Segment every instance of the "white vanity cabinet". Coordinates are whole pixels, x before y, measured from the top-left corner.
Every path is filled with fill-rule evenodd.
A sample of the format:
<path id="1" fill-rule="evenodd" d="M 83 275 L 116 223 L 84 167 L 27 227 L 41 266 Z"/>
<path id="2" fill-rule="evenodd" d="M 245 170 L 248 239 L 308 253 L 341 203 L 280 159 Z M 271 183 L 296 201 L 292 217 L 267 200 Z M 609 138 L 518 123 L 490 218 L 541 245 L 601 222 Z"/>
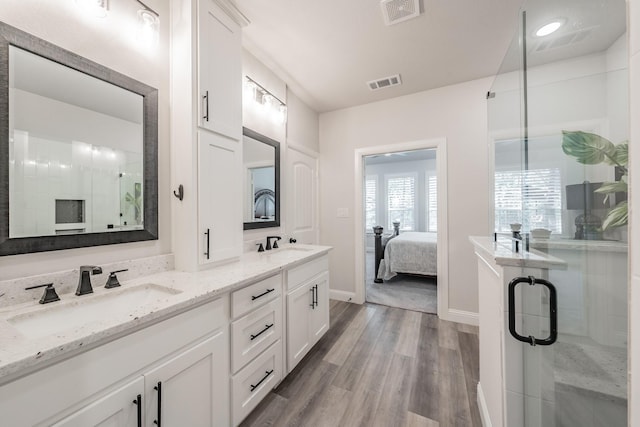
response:
<path id="1" fill-rule="evenodd" d="M 242 231 L 242 183 L 241 172 L 242 160 L 239 142 L 208 131 L 198 131 L 199 150 L 198 157 L 198 180 L 199 242 L 200 264 L 212 263 L 241 255 Z"/>
<path id="2" fill-rule="evenodd" d="M 241 27 L 249 23 L 230 0 L 171 0 L 171 91 L 172 107 L 171 112 L 172 166 L 172 179 L 176 187 L 183 185 L 184 197 L 177 204 L 173 216 L 175 261 L 176 268 L 185 271 L 197 271 L 214 263 L 241 256 L 243 223 L 242 218 L 242 146 L 242 60 Z"/>
<path id="3" fill-rule="evenodd" d="M 158 416 L 164 425 L 217 426 L 229 426 L 229 355 L 228 332 L 228 296 L 226 296 L 80 354 L 1 386 L 0 391 L 0 424 L 10 426 L 34 425 L 83 426 L 105 425 L 124 426 L 153 425 Z M 140 420 L 138 416 L 138 396 L 140 396 Z M 160 396 L 156 388 L 160 382 Z"/>
<path id="4" fill-rule="evenodd" d="M 225 370 L 228 365 L 228 336 L 223 330 L 218 333 L 144 374 L 145 392 L 145 409 L 147 424 L 174 426 L 206 427 L 227 425 L 228 421 L 228 374 Z"/>
<path id="5" fill-rule="evenodd" d="M 300 361 L 320 338 L 325 334 L 329 327 L 329 289 L 328 258 L 326 255 L 287 271 L 287 373 L 291 372 Z"/>
<path id="6" fill-rule="evenodd" d="M 241 28 L 218 5 L 214 0 L 198 0 L 198 29 L 197 33 L 198 59 L 199 116 L 198 121 L 199 126 L 239 141 L 242 134 L 242 69 L 241 46 Z"/>
<path id="7" fill-rule="evenodd" d="M 231 324 L 231 362 L 232 374 L 231 387 L 232 401 L 231 408 L 233 425 L 237 426 L 283 378 L 283 347 L 282 343 L 283 323 L 282 274 L 279 273 L 232 293 L 231 298 L 231 311 L 234 318 Z"/>
<path id="8" fill-rule="evenodd" d="M 138 427 L 142 424 L 143 410 L 144 412 L 142 396 L 144 392 L 144 378 L 138 377 L 125 385 L 114 390 L 99 398 L 76 412 L 53 424 L 54 427 L 79 427 L 105 425 L 128 427 Z"/>

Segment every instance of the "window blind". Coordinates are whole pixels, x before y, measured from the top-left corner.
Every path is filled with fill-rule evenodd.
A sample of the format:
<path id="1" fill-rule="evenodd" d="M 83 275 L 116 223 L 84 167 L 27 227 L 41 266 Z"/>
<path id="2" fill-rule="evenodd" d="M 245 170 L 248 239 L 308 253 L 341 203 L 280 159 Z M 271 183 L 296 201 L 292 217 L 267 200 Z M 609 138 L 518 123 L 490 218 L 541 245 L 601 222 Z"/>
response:
<path id="1" fill-rule="evenodd" d="M 524 231 L 539 228 L 546 228 L 557 234 L 562 234 L 562 198 L 560 170 L 556 168 L 522 171 L 500 171 L 495 173 L 495 230 L 501 232 L 510 232 L 510 223 L 522 223 Z"/>
<path id="2" fill-rule="evenodd" d="M 373 233 L 373 227 L 377 225 L 377 217 L 376 213 L 377 199 L 377 176 L 367 176 L 365 179 L 365 225 L 367 233 Z"/>
<path id="3" fill-rule="evenodd" d="M 437 178 L 435 175 L 431 175 L 427 177 L 427 192 L 428 190 L 427 199 L 427 231 L 432 232 L 437 232 Z"/>
<path id="4" fill-rule="evenodd" d="M 415 230 L 415 176 L 410 175 L 388 176 L 386 181 L 387 187 L 388 230 L 393 230 L 393 222 L 400 221 L 400 229 L 406 231 L 411 231 Z"/>

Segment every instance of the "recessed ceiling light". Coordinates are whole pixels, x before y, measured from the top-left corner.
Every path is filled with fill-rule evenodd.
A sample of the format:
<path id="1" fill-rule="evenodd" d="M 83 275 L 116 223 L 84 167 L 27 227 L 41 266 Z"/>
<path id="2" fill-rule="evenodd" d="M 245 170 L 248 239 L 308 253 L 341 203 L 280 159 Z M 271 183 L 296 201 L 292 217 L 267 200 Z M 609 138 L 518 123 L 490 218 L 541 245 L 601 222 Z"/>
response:
<path id="1" fill-rule="evenodd" d="M 565 22 L 565 20 L 563 19 L 557 19 L 547 24 L 546 24 L 538 29 L 535 34 L 538 37 L 543 37 L 551 34 L 558 30 Z"/>

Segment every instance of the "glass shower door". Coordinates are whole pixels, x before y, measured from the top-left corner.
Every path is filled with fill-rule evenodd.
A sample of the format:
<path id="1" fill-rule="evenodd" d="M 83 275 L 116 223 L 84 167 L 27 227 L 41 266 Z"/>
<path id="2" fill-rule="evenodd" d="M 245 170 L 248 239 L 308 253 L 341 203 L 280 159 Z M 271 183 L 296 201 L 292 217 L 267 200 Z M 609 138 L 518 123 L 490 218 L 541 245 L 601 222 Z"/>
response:
<path id="1" fill-rule="evenodd" d="M 519 32 L 514 42 L 521 56 L 517 67 L 501 71 L 495 82 L 502 83 L 511 75 L 511 91 L 520 95 L 519 101 L 498 101 L 508 90 L 496 90 L 494 99 L 489 100 L 490 131 L 495 163 L 494 180 L 495 231 L 510 232 L 513 223 L 521 224 L 521 234 L 530 238 L 530 249 L 561 259 L 567 267 L 536 271 L 524 267 L 514 279 L 512 306 L 514 329 L 526 342 L 518 343 L 518 363 L 507 363 L 509 369 L 518 365 L 520 393 L 507 392 L 507 425 L 544 427 L 575 426 L 627 426 L 627 259 L 626 200 L 628 117 L 626 6 L 624 0 L 550 1 L 532 0 L 524 3 Z M 520 111 L 519 128 L 491 125 L 501 122 L 515 124 L 513 109 Z M 546 35 L 544 26 L 554 22 L 557 30 Z"/>

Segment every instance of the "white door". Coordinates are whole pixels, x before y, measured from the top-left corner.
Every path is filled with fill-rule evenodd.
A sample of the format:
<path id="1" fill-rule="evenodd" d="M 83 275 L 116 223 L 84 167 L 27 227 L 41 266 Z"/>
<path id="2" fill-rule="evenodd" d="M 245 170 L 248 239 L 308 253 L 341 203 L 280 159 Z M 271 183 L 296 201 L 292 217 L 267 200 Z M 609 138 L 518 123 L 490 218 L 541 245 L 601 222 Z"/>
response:
<path id="1" fill-rule="evenodd" d="M 226 332 L 221 332 L 193 347 L 144 375 L 146 404 L 146 425 L 203 427 L 224 426 L 230 425 L 229 378 L 229 351 L 228 336 Z"/>
<path id="2" fill-rule="evenodd" d="M 89 404 L 83 408 L 53 425 L 57 427 L 88 427 L 92 426 L 109 427 L 134 427 L 142 425 L 142 397 L 144 390 L 144 378 L 140 376 L 124 386 L 104 396 Z"/>
<path id="3" fill-rule="evenodd" d="M 312 286 L 314 287 L 314 305 L 310 312 L 310 319 L 309 323 L 310 329 L 309 333 L 310 335 L 311 345 L 315 344 L 326 332 L 329 328 L 329 298 L 328 294 L 329 290 L 329 277 L 328 273 L 323 273 L 312 282 Z"/>
<path id="4" fill-rule="evenodd" d="M 199 131 L 199 168 L 198 172 L 199 214 L 199 244 L 200 262 L 204 264 L 234 257 L 240 255 L 242 238 L 242 204 L 241 197 L 242 191 L 240 142 L 206 131 Z"/>
<path id="5" fill-rule="evenodd" d="M 287 217 L 286 222 L 287 234 L 298 241 L 298 243 L 317 244 L 319 240 L 318 211 L 318 157 L 300 151 L 291 146 L 287 154 Z"/>
<path id="6" fill-rule="evenodd" d="M 241 31 L 239 26 L 211 0 L 199 0 L 198 8 L 198 84 L 200 97 L 199 108 L 199 126 L 239 140 L 242 132 L 242 88 Z"/>
<path id="7" fill-rule="evenodd" d="M 313 287 L 313 283 L 308 283 L 291 292 L 287 296 L 287 359 L 288 373 L 292 370 L 306 354 L 312 345 L 310 335 L 309 312 L 314 300 Z"/>

